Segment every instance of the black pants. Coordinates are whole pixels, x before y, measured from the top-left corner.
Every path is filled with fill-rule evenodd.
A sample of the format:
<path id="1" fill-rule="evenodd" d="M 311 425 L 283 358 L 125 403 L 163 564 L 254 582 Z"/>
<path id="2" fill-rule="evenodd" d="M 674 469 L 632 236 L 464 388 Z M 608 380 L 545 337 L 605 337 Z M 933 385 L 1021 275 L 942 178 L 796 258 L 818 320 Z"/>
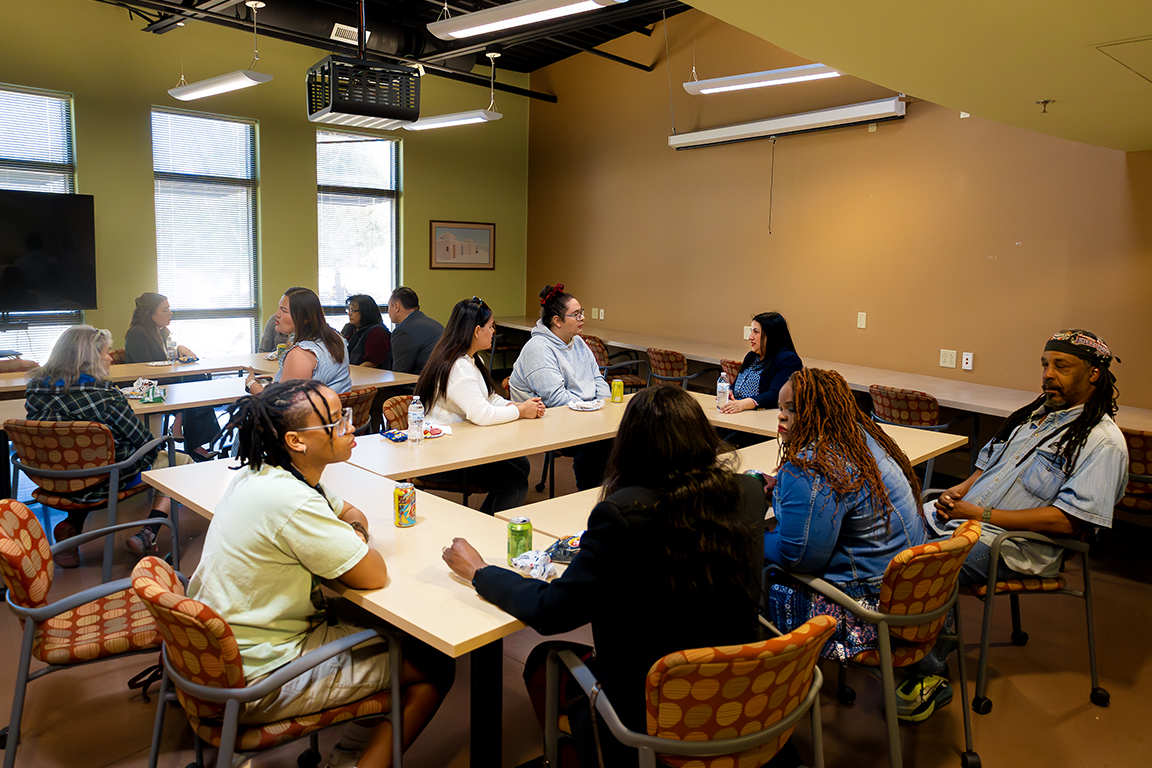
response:
<path id="1" fill-rule="evenodd" d="M 457 483 L 462 482 L 465 476 L 470 487 L 479 487 L 488 493 L 479 510 L 489 515 L 523 505 L 528 492 L 530 464 L 526 457 L 518 457 L 460 470 L 452 470 L 427 476 L 429 480 Z"/>

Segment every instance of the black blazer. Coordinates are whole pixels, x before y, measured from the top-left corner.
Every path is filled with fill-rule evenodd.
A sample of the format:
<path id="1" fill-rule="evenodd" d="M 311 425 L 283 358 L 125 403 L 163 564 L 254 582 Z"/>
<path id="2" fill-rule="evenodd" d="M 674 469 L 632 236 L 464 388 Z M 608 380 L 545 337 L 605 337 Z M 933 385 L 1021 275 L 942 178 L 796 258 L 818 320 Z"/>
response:
<path id="1" fill-rule="evenodd" d="M 780 351 L 770 360 L 766 360 L 759 382 L 759 394 L 753 396 L 758 408 L 778 408 L 778 401 L 779 391 L 793 373 L 803 368 L 803 363 L 797 354 L 793 350 L 785 349 Z M 741 372 L 754 363 L 758 357 L 755 352 L 749 352 L 741 363 Z M 734 390 L 735 382 L 731 382 L 734 397 Z"/>

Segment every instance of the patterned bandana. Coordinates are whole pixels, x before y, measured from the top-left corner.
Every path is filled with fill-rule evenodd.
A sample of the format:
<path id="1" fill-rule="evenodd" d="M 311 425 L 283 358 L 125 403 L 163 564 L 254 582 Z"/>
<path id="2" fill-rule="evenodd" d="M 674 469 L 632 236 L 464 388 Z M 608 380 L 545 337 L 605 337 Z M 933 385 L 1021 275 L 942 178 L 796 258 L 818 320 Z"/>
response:
<path id="1" fill-rule="evenodd" d="M 1113 358 L 1107 345 L 1093 333 L 1080 329 L 1072 329 L 1058 332 L 1051 337 L 1046 344 L 1045 351 L 1055 351 L 1070 354 L 1080 358 L 1096 366 L 1108 367 Z"/>
<path id="2" fill-rule="evenodd" d="M 540 301 L 541 306 L 543 306 L 553 298 L 563 292 L 564 286 L 563 284 L 557 284 L 552 286 L 548 292 Z"/>

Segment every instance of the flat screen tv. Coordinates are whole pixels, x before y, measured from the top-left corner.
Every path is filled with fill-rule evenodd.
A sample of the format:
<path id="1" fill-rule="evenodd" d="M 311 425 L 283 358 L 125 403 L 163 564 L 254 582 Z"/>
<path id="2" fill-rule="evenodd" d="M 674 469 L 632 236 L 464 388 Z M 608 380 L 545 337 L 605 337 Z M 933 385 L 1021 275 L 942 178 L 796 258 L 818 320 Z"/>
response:
<path id="1" fill-rule="evenodd" d="M 94 214 L 93 196 L 88 195 L 0 190 L 0 313 L 38 311 L 93 309 L 97 308 Z"/>

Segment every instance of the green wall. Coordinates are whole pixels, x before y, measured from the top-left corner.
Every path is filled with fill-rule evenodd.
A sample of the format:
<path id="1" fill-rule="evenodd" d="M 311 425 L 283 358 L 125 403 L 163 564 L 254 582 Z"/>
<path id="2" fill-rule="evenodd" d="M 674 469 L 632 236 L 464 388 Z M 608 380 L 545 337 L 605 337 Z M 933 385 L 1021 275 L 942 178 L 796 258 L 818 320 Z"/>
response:
<path id="1" fill-rule="evenodd" d="M 0 83 L 71 93 L 74 97 L 78 192 L 95 195 L 99 309 L 85 313 L 87 321 L 122 338 L 137 294 L 156 289 L 156 254 L 149 110 L 155 105 L 258 120 L 261 316 L 273 310 L 284 286 L 317 286 L 315 135 L 318 126 L 306 118 L 305 72 L 328 52 L 263 38 L 260 43 L 261 68 L 275 77 L 268 84 L 195 102 L 179 103 L 165 92 L 179 80 L 182 65 L 190 82 L 248 66 L 251 56 L 251 35 L 201 22 L 160 36 L 139 31 L 146 23 L 113 6 L 88 0 L 4 0 L 5 23 L 0 48 Z M 500 314 L 519 314 L 523 310 L 525 279 L 528 106 L 524 98 L 504 94 L 496 99 L 504 119 L 489 124 L 423 132 L 393 132 L 402 142 L 401 279 L 419 292 L 424 310 L 444 321 L 457 300 L 479 294 Z M 430 219 L 495 222 L 497 226 L 495 271 L 433 271 L 428 268 Z M 422 115 L 487 107 L 488 91 L 482 88 L 428 76 L 422 80 Z M 526 87 L 527 76 L 499 72 L 499 80 Z"/>

